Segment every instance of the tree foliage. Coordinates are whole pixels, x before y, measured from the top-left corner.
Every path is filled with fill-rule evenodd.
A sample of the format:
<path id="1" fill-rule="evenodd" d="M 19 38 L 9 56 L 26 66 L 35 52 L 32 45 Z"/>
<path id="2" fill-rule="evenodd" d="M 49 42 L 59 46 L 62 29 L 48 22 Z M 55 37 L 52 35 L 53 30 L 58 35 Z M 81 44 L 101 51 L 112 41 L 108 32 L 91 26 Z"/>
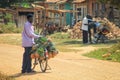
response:
<path id="1" fill-rule="evenodd" d="M 0 7 L 8 7 L 12 4 L 25 2 L 29 2 L 40 1 L 47 1 L 45 0 L 0 0 Z M 109 2 L 111 4 L 116 6 L 120 8 L 120 3 L 119 2 L 120 0 L 97 0 L 102 3 L 106 3 Z M 66 0 L 69 1 L 74 1 L 72 0 Z"/>
<path id="2" fill-rule="evenodd" d="M 28 2 L 41 1 L 47 1 L 45 0 L 3 0 L 5 1 L 1 0 L 0 1 L 0 7 L 10 7 L 10 5 L 18 3 L 26 2 L 30 3 Z"/>

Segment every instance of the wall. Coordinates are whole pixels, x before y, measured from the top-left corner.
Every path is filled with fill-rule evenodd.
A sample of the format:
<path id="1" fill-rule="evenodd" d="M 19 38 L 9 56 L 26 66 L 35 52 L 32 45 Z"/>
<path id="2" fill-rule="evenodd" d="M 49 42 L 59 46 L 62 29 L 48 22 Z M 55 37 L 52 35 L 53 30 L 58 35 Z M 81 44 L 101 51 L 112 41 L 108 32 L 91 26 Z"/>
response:
<path id="1" fill-rule="evenodd" d="M 66 13 L 66 24 L 68 25 L 72 25 L 72 14 L 70 13 Z M 65 3 L 65 10 L 71 10 L 72 8 L 72 4 L 68 3 Z"/>
<path id="2" fill-rule="evenodd" d="M 80 12 L 74 14 L 76 15 L 76 20 L 82 20 L 84 17 L 85 16 L 87 15 L 87 7 L 86 3 L 77 3 L 79 4 L 75 4 L 75 10 Z"/>
<path id="3" fill-rule="evenodd" d="M 24 15 L 20 16 L 18 16 L 18 27 L 23 27 L 25 22 L 27 21 L 26 16 Z"/>
<path id="4" fill-rule="evenodd" d="M 95 1 L 97 0 L 88 0 L 87 4 L 88 8 L 87 6 L 88 10 L 88 14 L 93 15 L 94 15 L 93 10 L 93 3 L 97 2 Z"/>

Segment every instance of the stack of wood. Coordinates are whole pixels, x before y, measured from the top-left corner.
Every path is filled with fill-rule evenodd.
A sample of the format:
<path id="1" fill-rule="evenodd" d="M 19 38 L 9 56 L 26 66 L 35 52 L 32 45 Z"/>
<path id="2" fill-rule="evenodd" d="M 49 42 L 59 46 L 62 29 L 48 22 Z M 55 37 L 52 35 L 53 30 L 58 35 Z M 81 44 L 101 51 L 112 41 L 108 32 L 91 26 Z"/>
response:
<path id="1" fill-rule="evenodd" d="M 108 28 L 109 26 L 110 32 L 110 33 L 106 35 L 107 37 L 111 39 L 112 37 L 112 39 L 115 38 L 120 37 L 120 28 L 113 23 L 111 22 L 106 18 L 104 18 L 102 22 L 104 22 L 105 23 Z"/>
<path id="2" fill-rule="evenodd" d="M 82 21 L 77 22 L 75 25 L 74 25 L 72 30 L 70 32 L 70 38 L 74 39 L 78 39 L 82 37 L 82 30 L 80 30 L 82 25 Z"/>

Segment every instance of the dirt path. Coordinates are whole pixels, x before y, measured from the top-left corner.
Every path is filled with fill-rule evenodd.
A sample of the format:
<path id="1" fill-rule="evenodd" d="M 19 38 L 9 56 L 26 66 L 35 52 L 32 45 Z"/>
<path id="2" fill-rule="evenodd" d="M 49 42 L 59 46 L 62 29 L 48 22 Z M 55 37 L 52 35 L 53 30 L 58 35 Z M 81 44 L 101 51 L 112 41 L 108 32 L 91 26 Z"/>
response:
<path id="1" fill-rule="evenodd" d="M 0 71 L 1 71 L 7 74 L 17 79 L 15 80 L 120 80 L 120 63 L 112 62 L 105 61 L 88 58 L 81 55 L 87 52 L 94 50 L 95 48 L 91 46 L 78 48 L 80 49 L 80 52 L 65 53 L 61 53 L 56 57 L 52 59 L 49 60 L 49 65 L 51 66 L 52 70 L 47 70 L 47 72 L 45 73 L 41 73 L 40 69 L 39 71 L 39 67 L 38 65 L 36 69 L 34 69 L 38 72 L 34 74 L 26 74 L 22 75 L 20 74 L 22 59 L 23 48 L 19 46 L 15 46 L 11 45 L 0 44 Z"/>

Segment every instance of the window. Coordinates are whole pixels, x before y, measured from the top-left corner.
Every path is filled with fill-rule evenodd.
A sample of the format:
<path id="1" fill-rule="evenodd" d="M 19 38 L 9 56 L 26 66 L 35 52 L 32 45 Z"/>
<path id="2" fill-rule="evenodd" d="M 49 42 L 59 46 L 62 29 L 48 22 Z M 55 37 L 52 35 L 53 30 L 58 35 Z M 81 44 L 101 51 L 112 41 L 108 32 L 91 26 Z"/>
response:
<path id="1" fill-rule="evenodd" d="M 96 16 L 100 15 L 99 14 L 99 3 L 92 3 L 92 13 Z"/>
<path id="2" fill-rule="evenodd" d="M 79 11 L 78 14 L 80 17 L 81 13 L 81 8 L 77 8 L 77 11 Z"/>

